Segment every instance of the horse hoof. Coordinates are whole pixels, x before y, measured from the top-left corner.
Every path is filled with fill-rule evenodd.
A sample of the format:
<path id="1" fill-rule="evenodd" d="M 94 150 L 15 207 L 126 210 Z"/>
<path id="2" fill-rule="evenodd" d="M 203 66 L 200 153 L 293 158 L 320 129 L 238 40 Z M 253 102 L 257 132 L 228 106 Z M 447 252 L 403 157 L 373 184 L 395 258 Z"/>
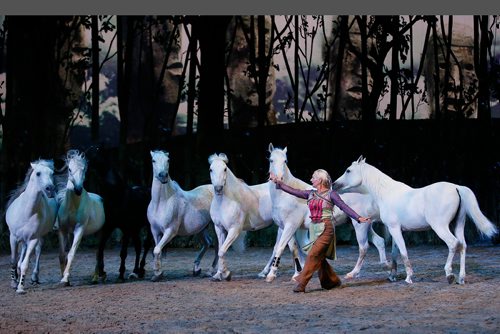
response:
<path id="1" fill-rule="evenodd" d="M 129 280 L 135 280 L 139 279 L 139 275 L 135 273 L 130 273 L 128 277 Z"/>
<path id="2" fill-rule="evenodd" d="M 269 270 L 264 270 L 262 271 L 258 274 L 259 279 L 260 278 L 264 278 L 267 277 L 267 276 L 269 272 Z"/>
<path id="3" fill-rule="evenodd" d="M 350 279 L 358 278 L 359 277 L 359 273 L 356 273 L 350 272 L 344 276 L 344 278 L 349 280 Z"/>
<path id="4" fill-rule="evenodd" d="M 39 280 L 32 280 L 30 281 L 31 285 L 36 286 L 40 284 Z"/>
<path id="5" fill-rule="evenodd" d="M 68 281 L 60 281 L 59 284 L 60 287 L 67 287 L 71 286 L 70 282 Z"/>
<path id="6" fill-rule="evenodd" d="M 397 280 L 395 276 L 389 276 L 388 279 L 390 282 L 396 282 Z"/>
<path id="7" fill-rule="evenodd" d="M 225 278 L 226 281 L 231 281 L 232 275 L 232 274 L 230 271 L 229 273 Z"/>
<path id="8" fill-rule="evenodd" d="M 161 273 L 157 275 L 153 275 L 151 279 L 152 282 L 157 282 L 161 280 L 163 276 L 163 273 Z"/>
<path id="9" fill-rule="evenodd" d="M 10 287 L 13 289 L 17 289 L 18 285 L 17 281 L 11 280 Z"/>
<path id="10" fill-rule="evenodd" d="M 143 279 L 145 276 L 145 270 L 143 269 L 139 269 L 138 271 L 134 271 L 134 275 L 135 273 L 139 279 Z"/>
<path id="11" fill-rule="evenodd" d="M 25 290 L 21 288 L 22 289 L 18 289 L 17 288 L 16 293 L 21 295 L 23 294 L 26 294 L 26 291 Z"/>
<path id="12" fill-rule="evenodd" d="M 276 276 L 274 275 L 268 275 L 265 280 L 267 283 L 271 283 L 275 280 Z"/>
<path id="13" fill-rule="evenodd" d="M 214 282 L 221 282 L 222 280 L 221 273 L 217 272 L 216 274 L 211 277 L 210 278 L 211 281 Z"/>
<path id="14" fill-rule="evenodd" d="M 464 285 L 465 283 L 464 277 L 462 277 L 458 279 L 457 284 Z"/>
<path id="15" fill-rule="evenodd" d="M 450 274 L 452 275 L 448 275 L 447 278 L 448 283 L 451 284 L 455 282 L 455 278 L 454 274 Z"/>
<path id="16" fill-rule="evenodd" d="M 200 269 L 196 270 L 193 270 L 193 276 L 196 277 L 201 275 L 202 270 Z"/>

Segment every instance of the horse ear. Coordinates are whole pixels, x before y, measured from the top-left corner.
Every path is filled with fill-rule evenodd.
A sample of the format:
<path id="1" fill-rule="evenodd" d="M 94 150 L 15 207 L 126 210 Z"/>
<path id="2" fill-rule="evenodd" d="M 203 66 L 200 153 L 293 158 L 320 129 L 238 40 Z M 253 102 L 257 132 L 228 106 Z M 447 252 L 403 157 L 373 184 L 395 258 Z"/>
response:
<path id="1" fill-rule="evenodd" d="M 227 165 L 228 161 L 228 157 L 225 155 L 227 154 L 221 153 L 220 152 L 219 156 Z"/>
<path id="2" fill-rule="evenodd" d="M 286 146 L 283 150 L 283 151 L 286 155 L 287 151 L 287 147 Z"/>
<path id="3" fill-rule="evenodd" d="M 361 162 L 364 163 L 366 160 L 366 158 L 364 156 Z"/>
<path id="4" fill-rule="evenodd" d="M 274 147 L 272 143 L 270 143 L 268 149 L 269 152 L 271 153 L 274 149 Z"/>
<path id="5" fill-rule="evenodd" d="M 35 164 L 31 162 L 30 164 L 32 169 L 35 169 Z"/>
<path id="6" fill-rule="evenodd" d="M 363 162 L 362 159 L 363 161 L 363 156 L 361 155 L 357 160 L 356 162 L 358 163 Z"/>
<path id="7" fill-rule="evenodd" d="M 154 152 L 152 151 L 150 151 L 150 154 L 153 159 Z"/>

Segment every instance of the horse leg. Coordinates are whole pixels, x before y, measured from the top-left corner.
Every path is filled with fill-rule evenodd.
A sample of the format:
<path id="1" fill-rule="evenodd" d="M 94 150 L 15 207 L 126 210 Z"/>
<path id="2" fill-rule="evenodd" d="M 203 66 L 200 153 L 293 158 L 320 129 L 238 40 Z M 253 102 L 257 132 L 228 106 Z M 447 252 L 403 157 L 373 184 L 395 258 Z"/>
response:
<path id="1" fill-rule="evenodd" d="M 67 242 L 67 234 L 63 232 L 59 229 L 58 231 L 59 247 L 59 259 L 60 265 L 61 277 L 64 273 L 64 272 L 67 262 L 66 248 Z"/>
<path id="2" fill-rule="evenodd" d="M 60 283 L 65 286 L 69 286 L 70 284 L 69 280 L 70 270 L 71 265 L 74 259 L 75 253 L 78 248 L 83 236 L 83 232 L 84 230 L 82 226 L 77 226 L 75 229 L 73 242 L 70 250 L 68 253 L 66 266 L 64 270 L 62 279 L 61 279 Z"/>
<path id="3" fill-rule="evenodd" d="M 161 269 L 162 265 L 161 262 L 162 250 L 165 245 L 175 236 L 174 230 L 171 228 L 166 228 L 162 237 L 156 245 L 153 251 L 154 259 L 154 274 L 152 278 L 150 279 L 154 282 L 158 281 L 163 277 L 163 273 Z"/>
<path id="4" fill-rule="evenodd" d="M 215 243 L 214 246 L 214 260 L 212 261 L 212 265 L 210 270 L 208 273 L 209 277 L 210 276 L 214 275 L 217 271 L 218 262 L 219 260 L 218 253 L 220 242 L 219 244 L 219 239 L 217 238 Z"/>
<path id="5" fill-rule="evenodd" d="M 275 256 L 269 273 L 266 278 L 266 282 L 272 282 L 276 277 L 281 256 L 286 246 L 288 245 L 292 254 L 294 260 L 295 270 L 293 277 L 294 278 L 298 275 L 300 271 L 297 265 L 298 261 L 300 267 L 300 263 L 298 260 L 298 247 L 293 236 L 296 230 L 296 228 L 291 224 L 287 224 L 289 225 L 285 225 L 284 229 L 278 244 L 275 247 Z"/>
<path id="6" fill-rule="evenodd" d="M 39 284 L 39 274 L 40 260 L 43 242 L 43 238 L 39 238 L 35 250 L 35 262 L 34 267 L 31 278 L 31 284 Z"/>
<path id="7" fill-rule="evenodd" d="M 218 239 L 219 248 L 218 251 L 218 270 L 211 279 L 214 281 L 222 281 L 223 279 L 230 280 L 231 278 L 231 274 L 228 270 L 226 266 L 225 259 L 225 255 L 230 246 L 237 236 L 237 233 L 234 233 L 235 229 L 232 229 L 233 233 L 231 242 L 228 242 L 229 235 L 229 231 L 227 232 L 221 227 L 215 224 L 215 229 Z"/>
<path id="8" fill-rule="evenodd" d="M 201 234 L 201 238 L 202 246 L 200 252 L 198 252 L 197 256 L 194 262 L 193 271 L 193 276 L 199 276 L 201 273 L 201 268 L 200 266 L 201 260 L 208 249 L 212 241 L 208 232 L 208 226 L 202 230 Z"/>
<path id="9" fill-rule="evenodd" d="M 457 219 L 457 223 L 455 229 L 455 237 L 459 240 L 460 262 L 460 269 L 458 283 L 463 285 L 465 282 L 465 264 L 466 250 L 467 246 L 464 235 L 465 220 L 465 216 L 462 216 L 462 211 Z"/>
<path id="10" fill-rule="evenodd" d="M 297 241 L 293 235 L 292 236 L 288 242 L 288 246 L 292 254 L 294 266 L 294 270 L 295 270 L 293 277 L 292 275 L 292 280 L 295 281 L 295 278 L 299 275 L 302 270 L 303 266 L 303 262 L 301 263 L 300 253 L 300 249 Z"/>
<path id="11" fill-rule="evenodd" d="M 361 224 L 356 222 L 355 220 L 351 219 L 356 234 L 356 238 L 358 243 L 359 253 L 358 259 L 355 266 L 352 271 L 346 274 L 345 277 L 347 279 L 351 279 L 355 277 L 359 277 L 359 273 L 364 262 L 367 251 L 369 247 L 368 238 L 368 232 L 371 224 Z"/>
<path id="12" fill-rule="evenodd" d="M 138 279 L 140 274 L 140 266 L 142 247 L 142 242 L 140 233 L 141 231 L 139 228 L 138 230 L 132 231 L 132 235 L 131 236 L 134 247 L 135 253 L 134 269 L 133 269 L 132 273 L 129 274 L 128 279 Z M 124 233 L 124 237 L 127 236 L 128 233 Z M 124 264 L 124 270 L 125 268 L 125 262 Z M 126 257 L 127 253 L 126 255 L 125 253 L 125 259 Z"/>
<path id="13" fill-rule="evenodd" d="M 96 285 L 99 281 L 104 282 L 106 279 L 106 273 L 104 270 L 104 249 L 107 242 L 113 230 L 110 225 L 105 223 L 105 224 L 99 233 L 99 239 L 98 248 L 96 254 L 96 265 L 93 277 L 92 278 L 92 283 Z"/>
<path id="14" fill-rule="evenodd" d="M 151 247 L 153 242 L 153 238 L 151 233 L 149 229 L 146 231 L 146 235 L 143 242 L 143 247 L 144 249 L 141 261 L 140 260 L 140 265 L 139 270 L 137 274 L 140 279 L 144 278 L 145 274 L 145 270 L 146 258 Z"/>
<path id="15" fill-rule="evenodd" d="M 377 249 L 378 250 L 380 262 L 390 268 L 390 264 L 387 260 L 385 248 L 385 240 L 374 231 L 373 227 L 373 223 L 371 223 L 368 232 L 368 237 L 369 239 Z"/>
<path id="16" fill-rule="evenodd" d="M 405 280 L 408 284 L 412 284 L 412 279 L 413 271 L 408 256 L 406 247 L 400 225 L 393 227 L 389 228 L 390 233 L 399 250 L 402 259 L 405 266 L 407 276 Z M 393 256 L 393 263 L 395 263 L 395 259 Z"/>
<path id="17" fill-rule="evenodd" d="M 281 238 L 281 237 L 283 230 L 282 228 L 278 228 L 275 244 L 273 248 L 273 251 L 271 256 L 263 270 L 258 274 L 258 277 L 264 278 L 265 277 L 269 274 L 271 266 L 275 260 L 276 248 L 278 247 L 279 241 Z"/>
<path id="18" fill-rule="evenodd" d="M 392 239 L 391 244 L 392 244 L 391 251 L 391 270 L 389 278 L 390 281 L 395 282 L 397 278 L 397 258 L 399 254 L 399 250 L 395 241 L 394 238 L 390 238 Z"/>
<path id="19" fill-rule="evenodd" d="M 38 239 L 31 239 L 26 246 L 26 253 L 22 262 L 21 267 L 21 272 L 18 286 L 16 292 L 19 294 L 23 294 L 27 292 L 24 289 L 24 281 L 25 277 L 29 264 L 29 259 L 31 254 L 33 250 L 36 246 L 38 242 Z"/>
<path id="20" fill-rule="evenodd" d="M 126 269 L 126 268 L 125 264 L 128 253 L 128 248 L 130 236 L 129 237 L 128 233 L 124 233 L 122 236 L 120 254 L 120 261 L 119 274 L 118 281 L 120 282 L 124 282 L 125 280 L 124 276 Z M 135 268 L 136 267 L 137 267 L 141 249 L 140 246 L 140 242 L 138 246 L 137 244 L 137 240 L 133 240 L 136 253 Z M 137 252 L 138 252 L 140 253 L 138 255 Z"/>
<path id="21" fill-rule="evenodd" d="M 17 262 L 18 242 L 15 237 L 11 233 L 10 237 L 11 257 L 10 261 L 11 267 L 11 282 L 10 284 L 11 288 L 16 289 L 18 284 L 17 280 L 18 278 L 18 264 Z"/>
<path id="22" fill-rule="evenodd" d="M 25 242 L 21 242 L 21 245 L 20 254 L 18 258 L 17 267 L 17 277 L 19 277 L 21 272 L 21 267 L 23 260 L 24 260 L 27 248 L 27 244 Z"/>
<path id="23" fill-rule="evenodd" d="M 459 246 L 459 240 L 449 231 L 448 225 L 440 224 L 432 223 L 434 224 L 430 224 L 433 229 L 440 238 L 447 244 L 449 251 L 448 255 L 444 269 L 449 284 L 455 282 L 455 277 L 452 271 L 452 262 L 456 251 Z"/>

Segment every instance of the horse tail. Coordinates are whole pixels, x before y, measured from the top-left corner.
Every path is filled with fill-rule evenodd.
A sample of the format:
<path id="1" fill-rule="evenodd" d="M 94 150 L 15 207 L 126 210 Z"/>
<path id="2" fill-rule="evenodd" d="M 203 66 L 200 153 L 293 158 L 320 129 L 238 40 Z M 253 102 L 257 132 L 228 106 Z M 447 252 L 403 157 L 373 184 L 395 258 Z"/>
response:
<path id="1" fill-rule="evenodd" d="M 246 239 L 247 231 L 241 231 L 241 232 L 231 246 L 236 252 L 240 254 L 246 251 Z"/>
<path id="2" fill-rule="evenodd" d="M 488 237 L 492 237 L 494 235 L 498 233 L 498 229 L 481 211 L 478 204 L 476 197 L 470 188 L 463 186 L 457 186 L 457 191 L 459 195 L 460 199 L 460 205 L 464 207 L 466 213 L 473 221 L 480 232 Z"/>

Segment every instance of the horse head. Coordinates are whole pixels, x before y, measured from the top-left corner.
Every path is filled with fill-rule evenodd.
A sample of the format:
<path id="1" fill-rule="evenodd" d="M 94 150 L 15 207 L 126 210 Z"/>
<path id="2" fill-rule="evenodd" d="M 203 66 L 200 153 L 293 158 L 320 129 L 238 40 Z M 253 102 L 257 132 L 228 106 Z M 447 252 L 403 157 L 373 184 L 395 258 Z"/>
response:
<path id="1" fill-rule="evenodd" d="M 275 148 L 271 142 L 269 145 L 270 158 L 269 156 L 269 172 L 275 175 L 279 180 L 283 181 L 285 175 L 287 170 L 287 150 L 286 146 L 284 149 Z"/>
<path id="2" fill-rule="evenodd" d="M 70 188 L 72 187 L 76 195 L 79 196 L 82 194 L 85 177 L 88 164 L 87 165 L 87 160 L 83 152 L 79 152 L 78 150 L 71 150 L 67 152 L 66 160 L 66 164 L 68 167 L 68 187 Z"/>
<path id="3" fill-rule="evenodd" d="M 363 182 L 362 171 L 362 167 L 365 163 L 366 159 L 361 156 L 357 160 L 353 162 L 346 170 L 342 176 L 335 180 L 332 186 L 334 190 L 343 191 L 352 190 L 355 188 L 361 187 Z"/>
<path id="4" fill-rule="evenodd" d="M 52 160 L 39 160 L 31 163 L 31 168 L 32 170 L 29 178 L 29 182 L 36 185 L 39 190 L 44 192 L 48 198 L 52 198 L 55 196 L 54 173 L 54 164 Z"/>
<path id="5" fill-rule="evenodd" d="M 155 178 L 163 184 L 167 183 L 169 179 L 169 153 L 164 151 L 158 150 L 150 151 L 152 159 L 153 171 L 153 177 Z"/>
<path id="6" fill-rule="evenodd" d="M 210 165 L 210 174 L 211 182 L 214 187 L 214 191 L 216 195 L 222 195 L 224 186 L 225 186 L 227 175 L 228 166 L 227 168 L 228 158 L 223 152 L 219 154 L 214 154 L 209 157 L 208 161 Z"/>

